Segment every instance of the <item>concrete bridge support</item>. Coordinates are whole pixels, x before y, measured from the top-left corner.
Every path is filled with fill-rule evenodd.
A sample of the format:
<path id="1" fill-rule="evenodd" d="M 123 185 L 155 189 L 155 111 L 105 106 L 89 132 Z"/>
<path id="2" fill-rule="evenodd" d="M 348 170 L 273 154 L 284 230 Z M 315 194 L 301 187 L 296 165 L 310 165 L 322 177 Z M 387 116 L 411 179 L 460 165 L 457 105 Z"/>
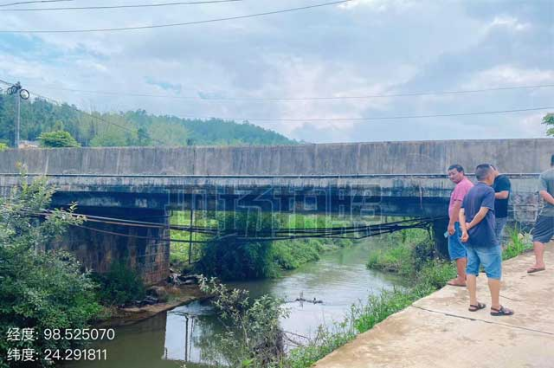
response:
<path id="1" fill-rule="evenodd" d="M 81 227 L 71 227 L 65 234 L 55 241 L 52 247 L 70 251 L 87 268 L 100 273 L 108 272 L 113 262 L 121 262 L 139 274 L 145 284 L 149 285 L 157 283 L 165 279 L 169 274 L 169 266 L 170 246 L 169 241 L 160 240 L 169 238 L 169 218 L 164 210 L 136 209 L 79 207 L 78 212 L 87 215 L 121 218 L 159 223 L 161 228 L 134 227 L 86 221 Z"/>
<path id="2" fill-rule="evenodd" d="M 448 246 L 448 239 L 443 235 L 447 230 L 449 221 L 446 217 L 441 219 L 433 220 L 432 227 L 432 232 L 435 245 L 435 248 L 439 254 L 441 258 L 449 259 Z"/>

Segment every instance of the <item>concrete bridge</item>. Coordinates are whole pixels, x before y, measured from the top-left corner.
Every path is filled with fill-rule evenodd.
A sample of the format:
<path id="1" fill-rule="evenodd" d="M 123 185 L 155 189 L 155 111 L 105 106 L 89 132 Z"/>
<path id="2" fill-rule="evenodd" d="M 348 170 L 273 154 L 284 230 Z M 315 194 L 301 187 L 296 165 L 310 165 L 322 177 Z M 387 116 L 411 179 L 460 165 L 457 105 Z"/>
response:
<path id="1" fill-rule="evenodd" d="M 550 155 L 554 153 L 553 139 L 503 140 L 392 142 L 334 144 L 312 144 L 289 146 L 249 147 L 127 148 L 104 148 L 9 150 L 0 153 L 0 193 L 5 195 L 21 179 L 17 171 L 18 164 L 22 164 L 30 176 L 45 176 L 59 189 L 53 200 L 53 206 L 66 206 L 73 202 L 78 202 L 78 212 L 91 215 L 150 221 L 168 225 L 168 212 L 175 209 L 239 211 L 273 211 L 338 214 L 342 216 L 373 216 L 390 215 L 443 217 L 446 212 L 449 195 L 453 186 L 444 173 L 451 163 L 460 163 L 470 172 L 479 163 L 488 162 L 496 164 L 502 172 L 509 174 L 513 184 L 511 218 L 523 222 L 532 221 L 538 208 L 537 174 L 549 167 Z M 94 225 L 108 232 L 126 233 L 126 237 L 79 228 L 72 229 L 62 242 L 87 265 L 101 272 L 107 270 L 112 260 L 125 260 L 139 271 L 147 283 L 157 282 L 167 276 L 169 261 L 169 244 L 152 238 L 169 238 L 168 228 L 155 229 L 122 227 L 117 225 Z M 446 224 L 437 220 L 435 234 L 442 235 Z"/>

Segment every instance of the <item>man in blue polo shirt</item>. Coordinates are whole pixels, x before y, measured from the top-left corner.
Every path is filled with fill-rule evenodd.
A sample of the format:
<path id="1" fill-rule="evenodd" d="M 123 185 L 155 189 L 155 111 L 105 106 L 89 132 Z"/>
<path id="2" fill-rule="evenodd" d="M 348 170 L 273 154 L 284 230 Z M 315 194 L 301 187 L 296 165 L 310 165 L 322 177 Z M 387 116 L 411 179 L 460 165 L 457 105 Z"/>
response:
<path id="1" fill-rule="evenodd" d="M 470 296 L 470 304 L 469 311 L 474 312 L 486 307 L 486 305 L 477 301 L 476 288 L 476 278 L 479 274 L 480 265 L 483 265 L 488 278 L 488 283 L 491 295 L 492 302 L 490 315 L 495 316 L 507 316 L 515 314 L 512 310 L 503 307 L 499 301 L 501 284 L 502 264 L 502 252 L 501 247 L 496 238 L 495 229 L 495 191 L 491 186 L 494 182 L 494 173 L 489 163 L 476 166 L 475 173 L 478 182 L 468 193 L 464 198 L 460 212 L 460 226 L 462 230 L 462 242 L 466 243 L 468 259 L 467 270 L 467 285 Z"/>

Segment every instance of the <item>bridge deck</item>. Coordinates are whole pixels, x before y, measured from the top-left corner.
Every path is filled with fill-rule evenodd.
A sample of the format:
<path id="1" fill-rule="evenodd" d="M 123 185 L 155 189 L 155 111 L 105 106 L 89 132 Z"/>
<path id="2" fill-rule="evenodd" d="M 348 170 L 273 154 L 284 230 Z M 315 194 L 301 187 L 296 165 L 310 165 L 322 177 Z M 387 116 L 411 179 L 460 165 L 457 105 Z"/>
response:
<path id="1" fill-rule="evenodd" d="M 453 368 L 466 367 L 470 368 L 481 367 L 552 367 L 554 363 L 554 308 L 551 298 L 554 287 L 554 254 L 551 243 L 546 255 L 546 262 L 551 268 L 544 272 L 528 276 L 524 270 L 532 264 L 533 256 L 530 252 L 504 263 L 504 278 L 501 302 L 516 311 L 513 317 L 493 317 L 489 315 L 489 308 L 475 313 L 467 312 L 468 300 L 467 292 L 464 288 L 446 287 L 427 297 L 418 301 L 406 309 L 390 317 L 372 329 L 318 362 L 315 367 L 319 368 L 404 367 L 438 367 Z M 480 277 L 478 284 L 478 294 L 481 300 L 490 306 L 490 299 L 485 277 Z"/>

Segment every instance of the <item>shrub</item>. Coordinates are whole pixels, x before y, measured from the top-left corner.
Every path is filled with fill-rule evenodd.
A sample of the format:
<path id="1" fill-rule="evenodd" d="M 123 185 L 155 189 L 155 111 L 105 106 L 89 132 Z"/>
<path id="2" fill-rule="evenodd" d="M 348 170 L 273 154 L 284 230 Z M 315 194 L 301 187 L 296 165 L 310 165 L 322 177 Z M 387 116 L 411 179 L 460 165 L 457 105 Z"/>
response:
<path id="1" fill-rule="evenodd" d="M 122 263 L 113 262 L 109 272 L 105 274 L 94 274 L 94 278 L 98 283 L 100 287 L 98 293 L 99 298 L 102 304 L 109 306 L 115 305 L 118 306 L 127 304 L 138 300 L 142 300 L 145 296 L 145 288 L 138 274 Z"/>
<path id="2" fill-rule="evenodd" d="M 68 147 L 79 147 L 81 146 L 69 132 L 62 130 L 55 131 L 42 133 L 39 137 L 40 146 L 43 147 L 57 148 Z"/>
<path id="3" fill-rule="evenodd" d="M 516 257 L 520 254 L 533 249 L 529 236 L 524 234 L 520 233 L 517 228 L 510 229 L 509 235 L 509 241 L 507 247 L 503 251 L 503 260 L 505 260 Z"/>
<path id="4" fill-rule="evenodd" d="M 54 237 L 63 233 L 69 224 L 79 224 L 81 220 L 70 214 L 75 208 L 71 207 L 69 212 L 56 210 L 42 219 L 37 214 L 48 208 L 53 191 L 42 179 L 26 185 L 26 180 L 23 176 L 21 186 L 14 191 L 8 199 L 0 199 L 0 367 L 8 367 L 7 354 L 8 349 L 23 348 L 34 349 L 38 360 L 37 365 L 46 366 L 50 363 L 44 360 L 43 353 L 45 349 L 64 349 L 78 347 L 78 341 L 56 340 L 46 340 L 43 333 L 47 329 L 70 329 L 85 328 L 88 322 L 101 312 L 94 291 L 95 286 L 86 273 L 81 272 L 79 263 L 70 255 L 63 252 L 45 251 L 47 245 Z M 11 328 L 34 328 L 35 341 L 6 342 L 6 333 Z M 18 362 L 11 361 L 9 367 L 18 367 Z"/>
<path id="5" fill-rule="evenodd" d="M 248 291 L 238 289 L 228 290 L 225 285 L 219 283 L 214 279 L 201 278 L 200 287 L 203 292 L 210 294 L 214 297 L 213 303 L 226 329 L 227 333 L 219 335 L 220 341 L 220 351 L 224 351 L 225 359 L 233 367 L 267 367 L 281 359 L 284 354 L 284 344 L 283 339 L 284 335 L 279 323 L 280 318 L 288 316 L 288 311 L 281 306 L 284 301 L 265 295 L 252 301 L 248 298 Z"/>
<path id="6" fill-rule="evenodd" d="M 273 260 L 281 269 L 288 270 L 296 269 L 301 265 L 308 262 L 315 261 L 320 259 L 320 254 L 323 250 L 323 247 L 319 239 L 300 239 L 302 240 L 288 241 L 290 240 L 275 242 L 272 249 L 273 253 L 272 256 Z"/>
<path id="7" fill-rule="evenodd" d="M 405 276 L 410 276 L 426 265 L 428 261 L 436 257 L 435 251 L 431 241 L 424 230 L 410 229 L 382 237 L 386 245 L 386 249 L 379 249 L 372 252 L 369 257 L 367 265 L 368 269 L 375 269 L 383 271 L 395 272 Z"/>

